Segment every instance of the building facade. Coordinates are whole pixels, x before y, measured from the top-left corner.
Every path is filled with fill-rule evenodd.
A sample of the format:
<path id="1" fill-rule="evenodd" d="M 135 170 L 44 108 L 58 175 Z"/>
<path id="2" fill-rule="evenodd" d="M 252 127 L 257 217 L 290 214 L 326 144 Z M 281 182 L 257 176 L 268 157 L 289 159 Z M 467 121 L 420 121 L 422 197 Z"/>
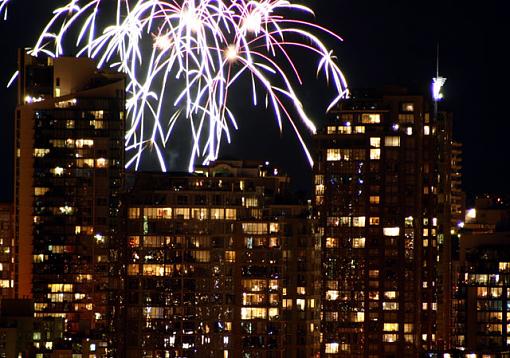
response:
<path id="1" fill-rule="evenodd" d="M 460 245 L 460 251 L 454 300 L 455 323 L 453 333 L 453 347 L 467 356 L 476 357 L 510 357 L 510 233 L 507 231 L 488 234 L 465 234 L 461 236 Z"/>
<path id="2" fill-rule="evenodd" d="M 447 165 L 439 165 L 446 160 L 440 158 L 440 148 L 445 147 L 444 139 L 451 136 L 443 132 L 450 126 L 440 122 L 445 119 L 435 114 L 424 96 L 413 96 L 400 91 L 383 93 L 361 91 L 353 93 L 352 98 L 341 102 L 326 127 L 315 138 L 316 153 L 314 206 L 322 234 L 322 341 L 321 352 L 323 356 L 368 357 L 416 357 L 419 353 L 437 350 L 438 278 L 441 268 L 437 264 L 443 243 L 449 240 L 450 220 L 440 205 L 448 205 Z"/>
<path id="3" fill-rule="evenodd" d="M 13 217 L 12 212 L 12 203 L 0 203 L 0 300 L 5 299 L 14 298 L 14 251 L 13 228 L 12 221 Z"/>
<path id="4" fill-rule="evenodd" d="M 126 347 L 126 357 L 311 357 L 319 355 L 320 323 L 320 236 L 314 231 L 308 206 L 290 201 L 287 191 L 288 179 L 266 164 L 246 161 L 218 161 L 207 167 L 197 168 L 194 174 L 160 174 L 140 173 L 126 199 L 127 224 L 125 260 L 127 269 L 124 326 L 126 331 L 119 344 Z"/>
<path id="5" fill-rule="evenodd" d="M 108 344 L 109 302 L 112 298 L 109 262 L 115 253 L 110 248 L 119 209 L 119 192 L 122 186 L 124 117 L 124 78 L 117 74 L 97 71 L 92 60 L 74 58 L 40 59 L 21 53 L 19 59 L 19 101 L 15 116 L 15 240 L 16 256 L 15 267 L 16 297 L 32 299 L 34 303 L 34 344 L 38 353 L 45 356 L 57 351 L 67 354 L 105 354 Z"/>

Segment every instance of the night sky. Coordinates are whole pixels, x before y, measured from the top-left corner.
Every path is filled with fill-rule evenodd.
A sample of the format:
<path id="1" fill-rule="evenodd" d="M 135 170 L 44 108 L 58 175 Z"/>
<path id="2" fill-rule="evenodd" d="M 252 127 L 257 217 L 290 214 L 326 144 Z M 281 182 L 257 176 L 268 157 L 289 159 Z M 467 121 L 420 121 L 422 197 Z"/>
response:
<path id="1" fill-rule="evenodd" d="M 508 12 L 498 0 L 475 2 L 447 0 L 420 1 L 388 0 L 308 0 L 303 2 L 316 10 L 316 22 L 333 30 L 344 38 L 344 43 L 326 42 L 334 49 L 351 88 L 379 87 L 390 84 L 403 85 L 413 89 L 427 90 L 436 68 L 436 45 L 440 43 L 440 74 L 448 79 L 444 90 L 446 98 L 441 107 L 454 113 L 454 138 L 464 143 L 464 188 L 470 197 L 483 192 L 510 193 L 507 181 L 510 162 L 507 158 L 509 151 L 504 144 L 510 134 L 510 117 L 507 108 L 509 101 L 507 90 L 509 79 L 507 50 L 509 46 Z M 12 0 L 7 21 L 0 21 L 1 45 L 0 72 L 0 151 L 3 167 L 0 177 L 0 201 L 10 200 L 12 193 L 12 121 L 15 102 L 15 89 L 6 89 L 5 85 L 16 68 L 16 48 L 32 46 L 40 30 L 50 17 L 52 9 L 63 2 L 55 1 Z M 305 189 L 311 177 L 311 171 L 288 125 L 281 135 L 271 113 L 260 110 L 247 110 L 245 105 L 233 105 L 240 120 L 240 113 L 248 113 L 240 123 L 240 129 L 229 146 L 225 145 L 223 154 L 240 158 L 271 160 L 290 173 L 299 188 Z M 332 93 L 309 81 L 300 93 L 309 112 L 318 125 L 324 122 L 325 101 Z M 315 69 L 306 61 L 301 61 L 302 70 L 313 76 Z"/>

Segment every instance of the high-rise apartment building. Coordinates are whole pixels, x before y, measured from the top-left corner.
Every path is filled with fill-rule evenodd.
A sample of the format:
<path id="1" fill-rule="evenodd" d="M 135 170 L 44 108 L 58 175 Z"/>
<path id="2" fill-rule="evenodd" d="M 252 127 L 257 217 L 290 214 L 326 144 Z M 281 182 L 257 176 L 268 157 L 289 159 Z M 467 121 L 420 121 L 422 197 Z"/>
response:
<path id="1" fill-rule="evenodd" d="M 507 357 L 510 349 L 510 235 L 508 231 L 485 234 L 463 234 L 460 240 L 460 255 L 458 266 L 454 305 L 453 347 L 468 357 Z"/>
<path id="2" fill-rule="evenodd" d="M 462 144 L 459 142 L 453 142 L 452 144 L 451 159 L 452 163 L 451 192 L 451 204 L 452 226 L 454 228 L 464 221 L 464 217 L 466 208 L 466 197 L 461 187 L 462 183 Z"/>
<path id="3" fill-rule="evenodd" d="M 322 344 L 321 352 L 324 357 L 414 357 L 422 352 L 435 350 L 438 337 L 436 318 L 438 311 L 438 274 L 449 275 L 438 264 L 442 247 L 449 239 L 450 219 L 444 215 L 449 198 L 448 166 L 440 155 L 441 148 L 447 147 L 446 139 L 451 140 L 451 134 L 445 133 L 451 126 L 446 124 L 447 117 L 435 114 L 425 97 L 397 91 L 383 93 L 362 91 L 353 93 L 352 98 L 341 102 L 326 127 L 315 137 L 316 151 L 314 208 L 322 233 Z"/>
<path id="4" fill-rule="evenodd" d="M 118 345 L 126 348 L 126 357 L 312 357 L 319 354 L 320 324 L 320 236 L 314 230 L 308 205 L 298 204 L 290 199 L 287 189 L 289 179 L 267 164 L 248 161 L 217 161 L 206 167 L 197 168 L 195 174 L 173 174 L 139 173 L 126 197 L 127 225 L 125 259 L 127 271 L 125 297 L 120 305 L 125 311 L 125 321 L 119 325 L 125 328 L 125 336 L 119 338 Z"/>
<path id="5" fill-rule="evenodd" d="M 109 248 L 117 218 L 123 169 L 124 99 L 124 79 L 121 75 L 97 70 L 95 64 L 90 59 L 80 58 L 39 59 L 20 53 L 19 60 L 19 101 L 15 116 L 15 271 L 16 297 L 33 299 L 34 305 L 35 329 L 33 337 L 36 350 L 43 355 L 58 351 L 62 354 L 102 354 L 107 350 L 110 290 L 114 287 L 109 281 L 109 261 L 114 254 Z"/>
<path id="6" fill-rule="evenodd" d="M 0 203 L 0 300 L 14 297 L 14 247 L 12 217 L 13 219 L 12 210 L 12 203 Z"/>

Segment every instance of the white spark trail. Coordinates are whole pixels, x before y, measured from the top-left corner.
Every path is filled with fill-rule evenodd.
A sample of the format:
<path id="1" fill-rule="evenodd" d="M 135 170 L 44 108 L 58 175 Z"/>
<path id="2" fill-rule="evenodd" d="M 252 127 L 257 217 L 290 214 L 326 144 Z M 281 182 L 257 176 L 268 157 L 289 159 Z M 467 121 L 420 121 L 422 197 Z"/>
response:
<path id="1" fill-rule="evenodd" d="M 126 166 L 138 169 L 146 151 L 152 151 L 156 155 L 162 171 L 169 169 L 165 159 L 166 150 L 171 146 L 177 123 L 186 121 L 189 125 L 191 146 L 188 168 L 192 171 L 197 159 L 207 162 L 217 159 L 223 141 L 230 143 L 232 129 L 237 130 L 240 123 L 231 109 L 231 100 L 234 94 L 237 101 L 243 98 L 235 86 L 240 81 L 249 80 L 250 88 L 246 95 L 255 107 L 259 102 L 258 97 L 263 96 L 266 107 L 271 107 L 281 131 L 284 120 L 290 123 L 311 166 L 313 162 L 297 122 L 314 134 L 317 128 L 300 101 L 297 89 L 303 82 L 295 59 L 296 53 L 317 56 L 317 76 L 323 76 L 336 93 L 327 110 L 348 94 L 347 83 L 334 55 L 318 35 L 327 36 L 336 41 L 343 41 L 339 36 L 327 29 L 303 19 L 315 16 L 311 8 L 284 0 L 116 0 L 114 14 L 108 19 L 107 0 L 68 0 L 67 4 L 56 9 L 30 53 L 35 56 L 42 54 L 57 57 L 65 53 L 64 45 L 66 37 L 75 36 L 75 55 L 93 57 L 100 67 L 107 67 L 125 73 L 127 78 L 127 110 L 129 127 L 125 133 L 126 150 L 130 158 Z M 6 7 L 11 0 L 0 0 L 0 13 L 6 14 Z"/>

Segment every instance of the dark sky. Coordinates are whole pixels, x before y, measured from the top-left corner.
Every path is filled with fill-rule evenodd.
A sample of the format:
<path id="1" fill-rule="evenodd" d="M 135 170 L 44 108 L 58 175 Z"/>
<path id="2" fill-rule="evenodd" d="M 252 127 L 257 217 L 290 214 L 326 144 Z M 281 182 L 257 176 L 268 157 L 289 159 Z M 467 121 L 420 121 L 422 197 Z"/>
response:
<path id="1" fill-rule="evenodd" d="M 426 90 L 435 72 L 436 43 L 440 42 L 440 73 L 448 78 L 445 89 L 446 100 L 440 105 L 454 113 L 454 137 L 464 143 L 464 187 L 470 197 L 483 192 L 510 193 L 507 181 L 509 161 L 507 157 L 509 151 L 504 145 L 510 132 L 510 120 L 506 106 L 509 101 L 507 91 L 509 82 L 507 50 L 510 42 L 508 38 L 508 11 L 503 6 L 504 1 L 492 0 L 481 2 L 453 0 L 410 1 L 398 0 L 302 0 L 316 11 L 317 22 L 333 30 L 344 38 L 344 43 L 327 42 L 335 51 L 351 87 L 378 87 L 388 84 L 398 84 Z M 4 86 L 16 68 L 16 48 L 33 45 L 38 33 L 51 14 L 51 10 L 62 2 L 54 1 L 12 0 L 7 21 L 0 21 L 0 45 L 3 53 L 0 57 L 0 153 L 4 168 L 0 175 L 0 200 L 8 200 L 12 194 L 12 122 L 15 99 L 15 91 Z M 279 164 L 292 175 L 300 187 L 306 187 L 311 171 L 288 125 L 281 136 L 271 115 L 260 110 L 251 111 L 245 122 L 240 121 L 241 129 L 234 137 L 233 143 L 223 151 L 227 155 L 271 160 Z M 324 100 L 330 93 L 313 84 L 302 90 L 303 101 L 308 107 L 312 117 L 320 124 L 324 114 Z M 234 106 L 234 110 L 247 112 L 244 106 Z M 304 60 L 303 71 L 312 65 Z M 315 72 L 315 68 L 309 68 L 310 75 Z"/>

